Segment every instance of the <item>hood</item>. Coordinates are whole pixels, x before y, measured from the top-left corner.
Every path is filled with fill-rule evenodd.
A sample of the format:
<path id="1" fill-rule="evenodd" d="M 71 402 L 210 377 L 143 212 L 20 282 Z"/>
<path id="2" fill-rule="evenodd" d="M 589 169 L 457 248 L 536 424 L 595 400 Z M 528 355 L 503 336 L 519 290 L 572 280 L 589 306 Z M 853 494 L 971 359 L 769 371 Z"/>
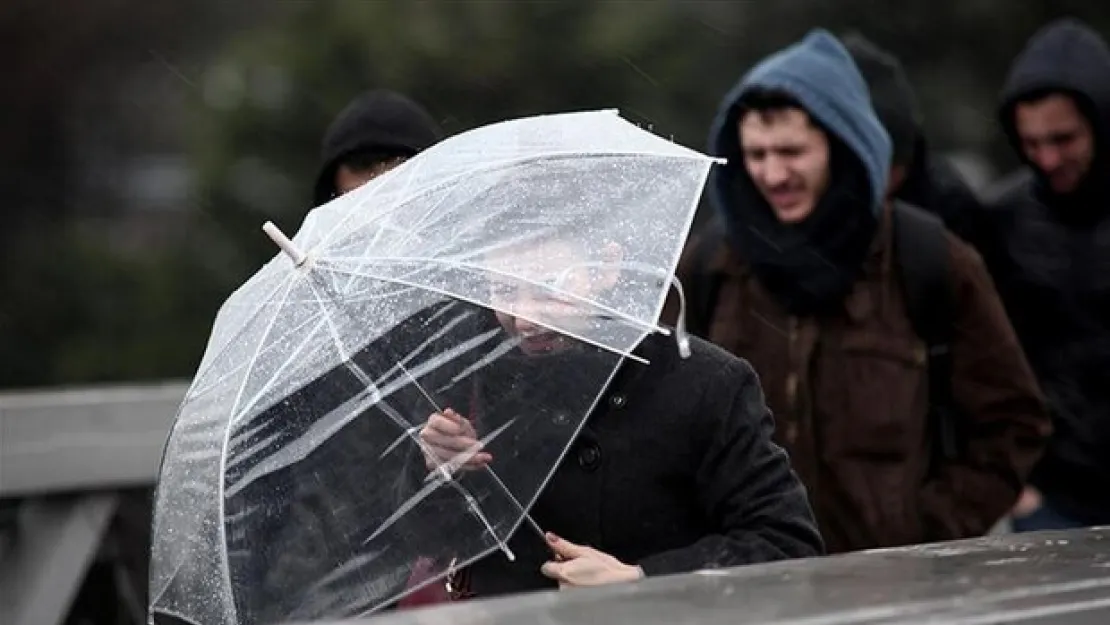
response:
<path id="1" fill-rule="evenodd" d="M 1015 128 L 1013 110 L 1015 103 L 1023 97 L 1038 91 L 1061 91 L 1073 95 L 1084 113 L 1094 126 L 1101 160 L 1105 161 L 1107 141 L 1110 131 L 1110 48 L 1097 32 L 1074 18 L 1063 18 L 1050 23 L 1035 33 L 1013 62 L 1002 92 L 999 117 L 1003 129 L 1012 147 L 1021 159 L 1025 162 Z"/>
<path id="2" fill-rule="evenodd" d="M 710 154 L 728 159 L 728 165 L 712 169 L 707 195 L 718 211 L 735 248 L 757 276 L 762 286 L 792 315 L 824 314 L 836 309 L 859 275 L 874 237 L 885 197 L 892 153 L 891 140 L 873 110 L 867 86 L 845 47 L 825 29 L 811 31 L 803 40 L 765 59 L 753 68 L 726 97 L 713 124 L 709 145 Z M 810 216 L 798 224 L 781 224 L 753 182 L 743 161 L 737 129 L 741 99 L 754 88 L 784 92 L 799 104 L 828 135 L 830 184 Z"/>
<path id="3" fill-rule="evenodd" d="M 439 141 L 442 135 L 439 125 L 423 107 L 404 95 L 385 89 L 366 91 L 357 97 L 344 108 L 330 125 L 325 134 L 321 150 L 321 166 L 314 185 L 314 205 L 318 206 L 329 201 L 334 193 L 334 181 L 336 169 L 343 158 L 357 151 L 377 151 L 383 156 L 413 156 Z"/>
<path id="4" fill-rule="evenodd" d="M 975 196 L 961 176 L 946 159 L 933 157 L 923 130 L 923 121 L 916 95 L 908 76 L 898 58 L 856 32 L 843 37 L 844 44 L 855 61 L 870 89 L 873 105 L 880 120 L 890 135 L 893 143 L 893 164 L 906 166 L 905 177 L 895 194 L 896 198 L 927 210 L 941 217 L 949 228 L 963 232 L 962 225 L 968 213 L 977 207 Z"/>
<path id="5" fill-rule="evenodd" d="M 843 37 L 843 42 L 867 83 L 875 111 L 891 138 L 893 150 L 892 162 L 903 165 L 912 163 L 922 133 L 922 120 L 915 92 L 899 59 L 858 33 L 853 33 Z"/>
<path id="6" fill-rule="evenodd" d="M 709 194 L 715 205 L 729 218 L 732 207 L 727 170 L 739 171 L 743 166 L 736 129 L 739 100 L 753 88 L 777 89 L 791 94 L 816 121 L 845 145 L 864 167 L 870 186 L 870 207 L 876 216 L 883 204 L 892 153 L 891 139 L 879 120 L 871 103 L 868 87 L 849 53 L 837 38 L 824 29 L 814 29 L 802 40 L 765 59 L 748 72 L 726 96 L 712 125 L 709 142 L 709 154 L 729 159 L 729 166 L 714 168 L 709 185 Z"/>

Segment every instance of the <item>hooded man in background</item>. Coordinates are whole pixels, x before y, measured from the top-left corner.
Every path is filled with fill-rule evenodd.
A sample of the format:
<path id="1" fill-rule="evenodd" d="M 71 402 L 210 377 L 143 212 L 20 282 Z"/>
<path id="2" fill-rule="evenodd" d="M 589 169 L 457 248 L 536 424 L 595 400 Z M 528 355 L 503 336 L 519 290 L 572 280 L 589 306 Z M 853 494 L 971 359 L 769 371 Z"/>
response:
<path id="1" fill-rule="evenodd" d="M 948 160 L 932 152 L 924 135 L 923 124 L 914 90 L 899 59 L 859 34 L 851 33 L 842 40 L 868 85 L 874 109 L 892 141 L 892 165 L 890 174 L 889 191 L 892 198 L 920 207 L 940 217 L 948 229 L 975 246 L 974 224 L 982 208 L 975 194 Z"/>
<path id="2" fill-rule="evenodd" d="M 1046 395 L 1054 420 L 1055 434 L 1031 478 L 1031 485 L 1015 510 L 1013 524 L 1017 530 L 1060 529 L 1110 523 L 1110 49 L 1100 35 L 1081 22 L 1070 18 L 1054 21 L 1035 33 L 1013 63 L 1001 97 L 1000 124 L 1024 167 L 1002 180 L 988 193 L 990 253 L 984 253 L 1024 349 Z"/>
<path id="3" fill-rule="evenodd" d="M 442 130 L 431 115 L 420 105 L 406 96 L 390 90 L 377 89 L 362 93 L 347 105 L 331 123 L 324 136 L 321 153 L 322 163 L 316 178 L 314 189 L 314 206 L 321 205 L 360 186 L 400 164 L 442 139 Z"/>

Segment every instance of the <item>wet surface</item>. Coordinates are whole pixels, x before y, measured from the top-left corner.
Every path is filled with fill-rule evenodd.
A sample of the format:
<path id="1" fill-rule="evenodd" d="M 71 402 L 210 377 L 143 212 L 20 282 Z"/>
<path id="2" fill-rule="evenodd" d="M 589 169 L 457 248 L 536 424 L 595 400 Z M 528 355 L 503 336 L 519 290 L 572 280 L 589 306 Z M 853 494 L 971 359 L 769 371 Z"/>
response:
<path id="1" fill-rule="evenodd" d="M 582 624 L 635 625 L 852 624 L 937 623 L 972 625 L 1001 623 L 1087 625 L 1110 623 L 1110 527 L 1087 530 L 996 536 L 969 541 L 875 551 L 804 561 L 797 561 L 652 579 L 638 584 L 558 593 L 550 592 L 379 616 L 365 621 L 379 625 L 506 625 L 524 623 L 560 625 Z"/>

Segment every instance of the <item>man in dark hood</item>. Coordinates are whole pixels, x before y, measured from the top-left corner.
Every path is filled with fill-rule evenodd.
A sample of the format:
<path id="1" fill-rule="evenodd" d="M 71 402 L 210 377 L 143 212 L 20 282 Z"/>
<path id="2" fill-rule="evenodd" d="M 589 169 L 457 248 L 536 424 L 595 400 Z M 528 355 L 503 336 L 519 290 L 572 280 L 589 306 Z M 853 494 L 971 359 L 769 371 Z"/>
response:
<path id="1" fill-rule="evenodd" d="M 941 229 L 940 253 L 946 257 L 953 296 L 953 337 L 950 343 L 952 399 L 960 410 L 961 456 L 939 457 L 928 412 L 928 361 L 925 342 L 914 331 L 896 264 L 893 220 L 904 212 L 887 195 L 892 143 L 873 109 L 865 81 L 841 41 L 821 29 L 756 65 L 726 97 L 711 131 L 709 153 L 729 160 L 711 174 L 707 192 L 721 219 L 721 237 L 694 244 L 678 270 L 697 315 L 690 328 L 755 365 L 777 422 L 776 441 L 785 447 L 807 488 L 830 553 L 969 537 L 985 533 L 1013 504 L 1046 436 L 1048 418 L 1032 377 L 980 258 L 965 242 Z"/>
<path id="2" fill-rule="evenodd" d="M 426 110 L 408 97 L 389 90 L 379 89 L 365 92 L 356 98 L 343 109 L 327 129 L 322 146 L 322 162 L 314 187 L 314 205 L 318 206 L 357 187 L 396 166 L 439 141 L 442 136 L 441 128 Z"/>
<path id="3" fill-rule="evenodd" d="M 1034 34 L 1014 61 L 1002 94 L 999 115 L 1004 132 L 1025 166 L 996 185 L 988 194 L 993 252 L 987 256 L 991 270 L 1030 361 L 1047 396 L 1057 431 L 1031 480 L 1037 490 L 1028 490 L 1015 514 L 1016 529 L 1037 529 L 1110 523 L 1110 357 L 1110 48 L 1096 32 L 1074 19 L 1060 19 L 1045 26 Z"/>
<path id="4" fill-rule="evenodd" d="M 894 56 L 859 34 L 854 33 L 844 37 L 844 43 L 868 85 L 875 111 L 891 138 L 893 147 L 889 191 L 892 197 L 925 209 L 939 216 L 951 231 L 972 244 L 976 244 L 973 226 L 982 209 L 976 196 L 950 162 L 931 153 L 923 132 L 922 121 L 915 93 L 900 61 Z"/>

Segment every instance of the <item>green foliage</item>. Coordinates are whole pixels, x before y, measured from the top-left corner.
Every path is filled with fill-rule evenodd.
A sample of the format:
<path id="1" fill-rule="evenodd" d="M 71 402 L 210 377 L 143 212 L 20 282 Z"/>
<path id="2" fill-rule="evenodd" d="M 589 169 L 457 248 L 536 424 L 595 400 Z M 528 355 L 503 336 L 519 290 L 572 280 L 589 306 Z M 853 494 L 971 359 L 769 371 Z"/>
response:
<path id="1" fill-rule="evenodd" d="M 454 0 L 319 0 L 268 5 L 264 12 L 225 2 L 256 28 L 235 31 L 195 81 L 185 139 L 197 176 L 194 219 L 165 250 L 140 259 L 107 250 L 101 242 L 55 222 L 29 228 L 3 254 L 9 261 L 0 267 L 0 387 L 189 376 L 199 360 L 214 314 L 226 295 L 277 252 L 259 228 L 268 219 L 295 233 L 309 207 L 321 136 L 333 116 L 361 90 L 377 87 L 395 88 L 424 103 L 450 134 L 495 121 L 546 112 L 617 107 L 628 118 L 684 144 L 701 149 L 719 98 L 753 62 L 819 25 L 839 33 L 856 29 L 900 56 L 917 86 L 931 139 L 936 146 L 972 148 L 1004 157 L 1008 152 L 994 130 L 994 98 L 1013 55 L 1042 21 L 1068 11 L 1103 27 L 1110 25 L 1110 5 L 1089 0 L 1008 4 L 998 0 L 908 0 L 902 3 L 877 3 L 872 0 L 781 0 L 774 2 L 681 2 L 670 0 L 550 0 L 466 2 Z M 26 180 L 54 180 L 56 166 L 49 158 L 38 164 L 23 160 Z M 41 189 L 34 183 L 32 198 L 14 197 L 36 217 L 45 190 L 64 196 L 62 187 Z M 65 198 L 66 205 L 79 206 L 85 198 Z"/>
<path id="2" fill-rule="evenodd" d="M 214 311 L 213 304 L 221 297 L 210 280 L 196 279 L 202 271 L 182 249 L 174 249 L 140 260 L 114 253 L 72 229 L 21 246 L 19 266 L 10 266 L 0 276 L 5 286 L 6 305 L 0 316 L 0 379 L 9 387 L 34 386 L 45 382 L 54 383 L 149 380 L 189 375 L 198 361 Z"/>
<path id="3" fill-rule="evenodd" d="M 277 24 L 236 39 L 209 74 L 198 102 L 194 150 L 206 205 L 205 226 L 212 239 L 236 251 L 223 276 L 229 284 L 241 280 L 276 251 L 257 229 L 268 218 L 289 232 L 295 231 L 309 206 L 311 183 L 317 167 L 320 138 L 332 116 L 362 89 L 385 86 L 408 94 L 427 106 L 449 133 L 508 118 L 540 113 L 591 108 L 621 108 L 628 118 L 699 146 L 717 94 L 705 88 L 704 69 L 717 49 L 696 45 L 700 32 L 686 14 L 666 2 L 604 2 L 573 0 L 560 2 L 304 2 Z"/>

